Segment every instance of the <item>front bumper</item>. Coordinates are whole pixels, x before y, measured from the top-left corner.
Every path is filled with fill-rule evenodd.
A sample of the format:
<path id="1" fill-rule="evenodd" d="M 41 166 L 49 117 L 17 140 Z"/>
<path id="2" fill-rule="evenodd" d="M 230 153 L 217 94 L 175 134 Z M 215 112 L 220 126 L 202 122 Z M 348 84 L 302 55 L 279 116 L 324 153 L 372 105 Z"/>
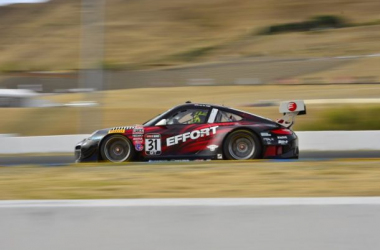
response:
<path id="1" fill-rule="evenodd" d="M 95 162 L 99 161 L 99 141 L 97 141 L 89 139 L 84 139 L 75 146 L 75 159 L 77 163 L 82 162 Z"/>

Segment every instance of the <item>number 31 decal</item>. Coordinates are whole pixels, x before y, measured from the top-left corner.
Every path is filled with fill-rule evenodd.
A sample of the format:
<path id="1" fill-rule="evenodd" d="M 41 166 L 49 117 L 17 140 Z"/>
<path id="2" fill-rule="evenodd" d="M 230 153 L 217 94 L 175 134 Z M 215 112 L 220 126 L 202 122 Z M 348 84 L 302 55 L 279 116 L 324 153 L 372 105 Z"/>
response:
<path id="1" fill-rule="evenodd" d="M 147 134 L 145 137 L 145 151 L 147 155 L 160 155 L 161 153 L 161 138 L 160 134 Z"/>

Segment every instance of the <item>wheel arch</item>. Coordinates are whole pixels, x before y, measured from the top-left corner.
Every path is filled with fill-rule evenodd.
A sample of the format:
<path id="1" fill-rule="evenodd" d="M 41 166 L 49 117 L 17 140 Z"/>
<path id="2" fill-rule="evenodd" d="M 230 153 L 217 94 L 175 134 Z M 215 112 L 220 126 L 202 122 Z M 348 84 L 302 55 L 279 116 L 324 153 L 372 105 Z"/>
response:
<path id="1" fill-rule="evenodd" d="M 98 144 L 98 158 L 101 162 L 102 161 L 104 160 L 101 154 L 101 149 L 102 145 L 106 139 L 112 136 L 119 135 L 123 136 L 124 137 L 128 140 L 129 140 L 132 146 L 133 146 L 133 142 L 124 134 L 120 133 L 110 133 L 112 134 L 108 134 L 101 139 Z M 135 148 L 133 147 L 131 147 L 131 150 L 135 152 Z"/>
<path id="2" fill-rule="evenodd" d="M 245 126 L 241 126 L 243 127 L 238 127 L 233 129 L 227 133 L 225 135 L 222 141 L 222 143 L 221 145 L 223 149 L 225 141 L 230 134 L 236 131 L 241 130 L 245 130 L 250 132 L 257 136 L 258 140 L 259 138 L 260 145 L 262 149 L 262 151 L 260 155 L 260 158 L 263 158 L 264 152 L 264 145 L 261 137 L 258 132 L 253 129 L 253 128 Z"/>

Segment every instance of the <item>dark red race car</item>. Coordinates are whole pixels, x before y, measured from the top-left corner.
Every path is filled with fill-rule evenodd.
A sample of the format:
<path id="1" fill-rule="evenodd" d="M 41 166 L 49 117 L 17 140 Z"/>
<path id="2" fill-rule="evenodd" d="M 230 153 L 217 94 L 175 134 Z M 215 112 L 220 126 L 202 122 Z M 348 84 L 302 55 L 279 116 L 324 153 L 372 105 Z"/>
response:
<path id="1" fill-rule="evenodd" d="M 214 159 L 242 160 L 264 158 L 297 159 L 299 155 L 297 135 L 291 129 L 296 115 L 306 114 L 306 109 L 303 101 L 291 101 L 280 103 L 280 112 L 285 115 L 276 122 L 250 113 L 222 106 L 203 104 L 187 103 L 173 108 L 141 125 L 126 127 L 118 127 L 100 130 L 93 133 L 90 137 L 83 140 L 76 145 L 75 154 L 77 162 L 100 161 L 122 162 L 127 161 L 183 160 Z"/>

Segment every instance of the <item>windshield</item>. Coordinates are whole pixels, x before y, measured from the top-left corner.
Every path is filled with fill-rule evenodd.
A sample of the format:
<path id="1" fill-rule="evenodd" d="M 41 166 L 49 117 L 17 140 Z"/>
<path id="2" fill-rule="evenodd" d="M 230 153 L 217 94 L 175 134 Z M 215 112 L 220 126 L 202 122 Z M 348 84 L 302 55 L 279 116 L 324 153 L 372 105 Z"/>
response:
<path id="1" fill-rule="evenodd" d="M 153 126 L 166 116 L 167 114 L 173 110 L 174 109 L 170 109 L 165 112 L 156 116 L 153 118 L 147 121 L 142 125 L 146 126 Z"/>

